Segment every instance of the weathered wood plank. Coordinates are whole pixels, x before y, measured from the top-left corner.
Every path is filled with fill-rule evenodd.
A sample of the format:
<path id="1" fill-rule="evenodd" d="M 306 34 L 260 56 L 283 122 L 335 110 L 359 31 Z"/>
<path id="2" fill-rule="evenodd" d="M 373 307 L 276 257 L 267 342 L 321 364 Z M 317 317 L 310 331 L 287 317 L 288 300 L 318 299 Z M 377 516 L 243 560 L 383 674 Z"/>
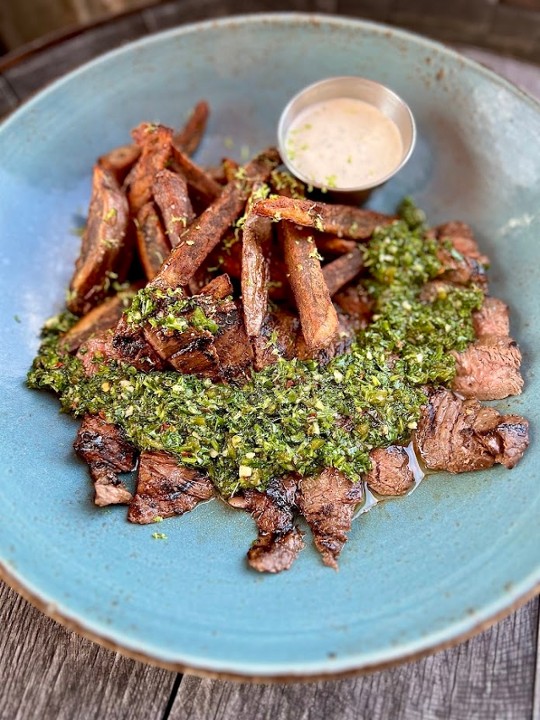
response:
<path id="1" fill-rule="evenodd" d="M 383 720 L 398 718 L 414 720 L 528 720 L 532 716 L 538 612 L 539 601 L 537 597 L 517 612 L 488 631 L 453 649 L 443 651 L 420 661 L 362 677 L 347 680 L 275 686 L 247 685 L 184 676 L 170 715 L 170 720 L 254 720 L 351 720 L 356 719 Z"/>
<path id="2" fill-rule="evenodd" d="M 5 720 L 27 720 L 34 718 L 45 720 L 145 720 L 161 718 L 167 705 L 176 677 L 174 673 L 144 665 L 105 649 L 66 630 L 40 613 L 5 585 L 0 582 L 0 719 Z"/>
<path id="3" fill-rule="evenodd" d="M 115 19 L 106 24 L 92 27 L 84 32 L 68 38 L 61 43 L 50 46 L 23 59 L 4 71 L 4 76 L 21 100 L 23 100 L 46 84 L 99 55 L 126 42 L 147 34 L 148 29 L 140 13 L 137 13 Z"/>

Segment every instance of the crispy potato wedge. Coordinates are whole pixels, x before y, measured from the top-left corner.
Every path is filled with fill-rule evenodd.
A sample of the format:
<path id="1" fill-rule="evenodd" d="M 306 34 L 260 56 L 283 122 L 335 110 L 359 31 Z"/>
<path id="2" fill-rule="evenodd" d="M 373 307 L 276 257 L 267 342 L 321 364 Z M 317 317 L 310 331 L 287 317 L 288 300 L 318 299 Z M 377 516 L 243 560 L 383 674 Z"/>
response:
<path id="1" fill-rule="evenodd" d="M 120 184 L 122 184 L 128 174 L 138 159 L 141 153 L 141 148 L 134 143 L 129 145 L 119 146 L 108 153 L 98 158 L 98 164 L 103 168 L 113 173 Z"/>
<path id="2" fill-rule="evenodd" d="M 182 151 L 188 155 L 192 155 L 198 147 L 204 134 L 209 116 L 209 104 L 205 101 L 199 101 L 193 109 L 183 128 L 173 135 L 173 141 Z"/>
<path id="3" fill-rule="evenodd" d="M 148 280 L 152 280 L 156 276 L 164 261 L 170 253 L 171 247 L 164 230 L 153 203 L 149 202 L 142 207 L 137 216 L 136 231 L 136 243 L 139 258 L 145 274 Z"/>
<path id="4" fill-rule="evenodd" d="M 165 226 L 165 232 L 172 248 L 176 247 L 186 229 L 193 221 L 195 217 L 189 195 L 186 180 L 181 176 L 165 168 L 156 174 L 153 184 L 153 192 L 154 198 L 160 210 Z"/>
<path id="5" fill-rule="evenodd" d="M 270 219 L 249 213 L 243 228 L 242 245 L 241 282 L 244 322 L 247 334 L 251 337 L 258 337 L 267 312 L 268 298 L 269 266 L 269 250 L 272 237 L 272 224 Z"/>
<path id="6" fill-rule="evenodd" d="M 211 177 L 211 175 L 195 163 L 184 153 L 177 146 L 173 144 L 172 148 L 173 154 L 173 166 L 185 179 L 188 184 L 207 206 L 212 202 L 221 194 L 223 187 Z"/>
<path id="7" fill-rule="evenodd" d="M 128 188 L 128 198 L 131 211 L 135 217 L 141 208 L 152 199 L 152 187 L 156 173 L 168 166 L 172 153 L 172 142 L 173 130 L 164 126 L 147 123 L 143 123 L 131 132 L 137 146 L 142 150 L 139 158 L 126 179 L 126 184 Z"/>
<path id="8" fill-rule="evenodd" d="M 325 265 L 322 269 L 322 273 L 330 295 L 331 297 L 349 282 L 356 277 L 363 267 L 363 255 L 359 248 L 355 248 L 352 252 L 346 254 Z"/>

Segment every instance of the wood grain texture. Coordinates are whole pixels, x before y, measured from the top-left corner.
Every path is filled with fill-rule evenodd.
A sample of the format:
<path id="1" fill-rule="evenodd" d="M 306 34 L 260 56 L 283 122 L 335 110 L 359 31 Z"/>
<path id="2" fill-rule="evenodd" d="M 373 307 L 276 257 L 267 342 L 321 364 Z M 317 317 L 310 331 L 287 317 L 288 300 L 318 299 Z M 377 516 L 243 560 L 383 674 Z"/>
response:
<path id="1" fill-rule="evenodd" d="M 162 718 L 173 688 L 175 674 L 130 660 L 103 648 L 66 630 L 36 610 L 5 585 L 0 582 L 0 720 L 130 720 Z"/>
<path id="2" fill-rule="evenodd" d="M 537 597 L 511 616 L 489 630 L 455 648 L 438 653 L 423 660 L 354 679 L 279 686 L 247 685 L 184 676 L 170 714 L 170 720 L 320 720 L 392 720 L 402 718 L 408 720 L 530 720 L 532 713 L 539 601 Z"/>

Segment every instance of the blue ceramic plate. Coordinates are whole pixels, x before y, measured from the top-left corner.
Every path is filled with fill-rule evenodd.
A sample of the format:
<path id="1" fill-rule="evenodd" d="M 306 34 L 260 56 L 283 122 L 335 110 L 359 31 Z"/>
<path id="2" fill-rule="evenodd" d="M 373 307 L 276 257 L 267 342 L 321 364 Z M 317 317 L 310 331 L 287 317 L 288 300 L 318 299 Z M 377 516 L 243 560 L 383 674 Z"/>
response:
<path id="1" fill-rule="evenodd" d="M 540 264 L 540 106 L 507 82 L 443 47 L 416 36 L 372 24 L 334 18 L 291 14 L 245 17 L 193 25 L 145 39 L 103 57 L 49 87 L 11 117 L 0 129 L 0 401 L 0 557 L 6 579 L 52 616 L 103 643 L 156 663 L 206 672 L 265 678 L 314 676 L 378 667 L 447 645 L 478 630 L 528 597 L 540 581 L 540 490 L 537 449 L 539 328 L 538 275 Z M 512 331 L 524 350 L 525 394 L 497 405 L 532 419 L 533 445 L 515 470 L 496 469 L 457 476 L 441 474 L 428 478 L 411 497 L 382 504 L 355 523 L 337 573 L 323 566 L 313 548 L 306 548 L 291 571 L 275 576 L 261 576 L 247 569 L 243 557 L 255 533 L 250 517 L 214 501 L 166 524 L 167 541 L 153 540 L 153 528 L 126 523 L 124 508 L 95 509 L 85 467 L 74 456 L 71 448 L 78 423 L 59 413 L 55 398 L 25 389 L 24 378 L 38 344 L 38 332 L 45 318 L 59 310 L 80 241 L 70 232 L 88 203 L 91 165 L 98 154 L 127 141 L 129 129 L 143 119 L 177 125 L 198 98 L 208 98 L 213 110 L 208 133 L 196 159 L 215 163 L 225 152 L 224 139 L 233 138 L 238 157 L 244 144 L 255 150 L 275 141 L 276 124 L 283 105 L 299 88 L 327 76 L 358 74 L 383 82 L 403 96 L 416 116 L 420 138 L 412 160 L 372 201 L 373 206 L 389 211 L 404 194 L 413 194 L 434 223 L 459 217 L 473 224 L 484 250 L 493 258 L 492 291 L 512 305 Z"/>

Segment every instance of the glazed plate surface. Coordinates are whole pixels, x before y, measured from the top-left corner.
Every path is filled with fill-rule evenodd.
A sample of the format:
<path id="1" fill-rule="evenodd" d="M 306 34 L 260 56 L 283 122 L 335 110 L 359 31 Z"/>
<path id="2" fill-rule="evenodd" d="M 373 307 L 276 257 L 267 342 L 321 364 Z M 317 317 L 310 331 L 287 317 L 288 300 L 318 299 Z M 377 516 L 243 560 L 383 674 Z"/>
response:
<path id="1" fill-rule="evenodd" d="M 48 613 L 91 637 L 153 662 L 205 672 L 264 678 L 300 677 L 338 673 L 384 665 L 444 646 L 476 631 L 532 594 L 540 581 L 540 490 L 536 436 L 539 412 L 540 105 L 487 70 L 428 40 L 382 26 L 330 17 L 291 14 L 234 18 L 184 27 L 144 39 L 98 59 L 43 91 L 0 126 L 0 559 L 4 577 Z M 95 509 L 88 474 L 71 450 L 78 423 L 59 412 L 54 397 L 27 390 L 24 383 L 44 319 L 60 310 L 80 240 L 71 233 L 88 204 L 91 166 L 96 156 L 129 140 L 129 130 L 144 119 L 178 126 L 197 100 L 205 97 L 213 108 L 207 135 L 195 159 L 214 164 L 225 155 L 252 152 L 275 142 L 276 124 L 284 104 L 303 86 L 332 75 L 362 75 L 391 86 L 410 106 L 418 123 L 419 141 L 409 165 L 371 199 L 371 206 L 390 212 L 403 195 L 412 194 L 433 223 L 459 218 L 471 223 L 485 252 L 492 258 L 491 293 L 510 303 L 512 333 L 523 349 L 526 390 L 522 396 L 497 403 L 499 409 L 523 414 L 531 420 L 531 448 L 516 469 L 429 477 L 412 496 L 382 504 L 355 522 L 337 573 L 323 566 L 309 542 L 290 572 L 264 577 L 247 569 L 244 556 L 255 534 L 251 517 L 215 501 L 160 526 L 168 540 L 153 540 L 154 527 L 127 524 L 124 508 Z"/>

